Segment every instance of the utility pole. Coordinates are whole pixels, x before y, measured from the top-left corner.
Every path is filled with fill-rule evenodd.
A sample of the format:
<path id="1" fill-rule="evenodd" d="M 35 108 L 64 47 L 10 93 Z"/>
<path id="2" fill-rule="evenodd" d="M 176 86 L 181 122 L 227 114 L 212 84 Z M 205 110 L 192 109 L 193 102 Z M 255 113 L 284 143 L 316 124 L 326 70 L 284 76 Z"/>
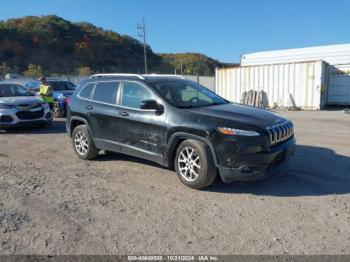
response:
<path id="1" fill-rule="evenodd" d="M 137 25 L 137 29 L 139 30 L 138 36 L 142 39 L 143 43 L 144 51 L 144 66 L 145 74 L 147 74 L 148 73 L 147 60 L 146 38 L 146 31 L 145 18 L 143 18 L 142 23 Z"/>

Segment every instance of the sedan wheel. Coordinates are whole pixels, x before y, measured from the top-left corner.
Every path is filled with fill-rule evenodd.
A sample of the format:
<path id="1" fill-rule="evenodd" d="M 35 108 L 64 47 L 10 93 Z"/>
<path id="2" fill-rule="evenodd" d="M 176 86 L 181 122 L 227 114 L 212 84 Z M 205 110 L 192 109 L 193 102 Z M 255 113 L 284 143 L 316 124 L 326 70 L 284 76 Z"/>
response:
<path id="1" fill-rule="evenodd" d="M 60 110 L 59 105 L 58 103 L 54 103 L 52 109 L 52 113 L 55 118 L 57 118 L 61 117 L 61 113 Z"/>

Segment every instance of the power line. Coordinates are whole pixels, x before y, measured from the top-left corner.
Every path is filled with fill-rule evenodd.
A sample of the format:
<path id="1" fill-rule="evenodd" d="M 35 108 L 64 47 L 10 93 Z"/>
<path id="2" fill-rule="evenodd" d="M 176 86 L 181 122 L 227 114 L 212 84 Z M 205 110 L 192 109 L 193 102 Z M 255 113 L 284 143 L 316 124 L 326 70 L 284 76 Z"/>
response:
<path id="1" fill-rule="evenodd" d="M 147 61 L 147 57 L 146 40 L 146 31 L 145 18 L 143 18 L 142 23 L 137 25 L 137 29 L 139 30 L 138 36 L 143 40 L 144 54 L 144 66 L 145 74 L 149 73 L 148 72 Z"/>

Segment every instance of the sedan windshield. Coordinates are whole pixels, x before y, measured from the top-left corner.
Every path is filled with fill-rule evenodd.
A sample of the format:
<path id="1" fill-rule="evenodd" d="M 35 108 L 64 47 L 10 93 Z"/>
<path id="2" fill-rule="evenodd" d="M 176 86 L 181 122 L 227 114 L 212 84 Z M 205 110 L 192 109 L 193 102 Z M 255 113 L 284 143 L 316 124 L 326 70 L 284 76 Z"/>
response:
<path id="1" fill-rule="evenodd" d="M 32 95 L 28 93 L 27 89 L 26 89 L 21 86 L 17 84 L 0 84 L 0 97 L 7 97 L 26 96 L 32 96 Z"/>
<path id="2" fill-rule="evenodd" d="M 169 81 L 165 82 L 159 82 L 154 85 L 159 92 L 168 102 L 177 107 L 182 108 L 187 108 L 209 106 L 229 103 L 227 101 L 204 87 L 194 82 L 190 81 Z"/>

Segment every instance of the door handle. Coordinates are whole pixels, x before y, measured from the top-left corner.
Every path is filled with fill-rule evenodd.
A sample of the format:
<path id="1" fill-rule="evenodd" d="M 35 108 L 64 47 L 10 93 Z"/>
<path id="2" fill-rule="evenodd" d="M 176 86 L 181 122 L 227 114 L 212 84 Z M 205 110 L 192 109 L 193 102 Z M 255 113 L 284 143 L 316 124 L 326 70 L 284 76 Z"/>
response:
<path id="1" fill-rule="evenodd" d="M 130 115 L 126 112 L 124 110 L 123 112 L 119 112 L 119 113 L 121 116 L 125 116 L 125 117 Z"/>
<path id="2" fill-rule="evenodd" d="M 88 105 L 84 107 L 88 110 L 90 110 L 94 108 L 90 105 Z"/>

